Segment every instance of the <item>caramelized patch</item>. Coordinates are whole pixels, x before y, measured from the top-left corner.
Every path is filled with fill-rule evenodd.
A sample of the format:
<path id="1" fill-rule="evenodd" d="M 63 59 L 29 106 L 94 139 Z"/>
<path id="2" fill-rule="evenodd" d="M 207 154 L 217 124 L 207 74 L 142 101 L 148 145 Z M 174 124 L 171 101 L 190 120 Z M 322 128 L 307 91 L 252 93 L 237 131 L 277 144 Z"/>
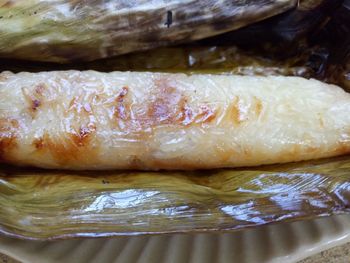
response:
<path id="1" fill-rule="evenodd" d="M 340 155 L 346 154 L 350 153 L 350 142 L 339 142 L 338 145 L 335 150 L 335 154 Z"/>
<path id="2" fill-rule="evenodd" d="M 79 147 L 87 146 L 87 143 L 88 145 L 92 133 L 96 130 L 96 126 L 94 124 L 90 124 L 86 127 L 82 127 L 80 128 L 78 133 L 72 133 L 71 136 L 72 139 L 76 146 L 77 145 Z"/>
<path id="3" fill-rule="evenodd" d="M 255 97 L 254 96 L 255 106 L 255 113 L 258 118 L 261 114 L 263 109 L 263 105 L 261 100 Z"/>
<path id="4" fill-rule="evenodd" d="M 12 150 L 16 147 L 17 147 L 17 133 L 19 126 L 18 121 L 13 119 L 1 118 L 0 119 L 0 162 L 5 162 L 11 159 L 10 154 Z"/>
<path id="5" fill-rule="evenodd" d="M 22 92 L 26 102 L 28 105 L 28 111 L 32 118 L 35 118 L 36 115 L 35 114 L 39 107 L 43 104 L 44 98 L 44 91 L 46 88 L 45 84 L 42 83 L 37 85 L 33 92 L 31 92 L 26 88 L 22 88 Z"/>
<path id="6" fill-rule="evenodd" d="M 168 124 L 177 122 L 183 118 L 181 109 L 185 109 L 186 99 L 183 94 L 166 80 L 165 79 L 159 80 L 155 82 L 157 94 L 153 100 L 151 100 L 148 110 L 148 116 L 150 121 L 153 125 Z"/>
<path id="7" fill-rule="evenodd" d="M 37 109 L 41 104 L 41 102 L 39 100 L 35 99 L 32 101 L 32 110 L 34 111 L 38 110 Z"/>
<path id="8" fill-rule="evenodd" d="M 37 149 L 35 150 L 39 150 L 43 149 L 44 145 L 44 143 L 43 138 L 36 138 L 38 139 L 34 139 L 34 142 L 33 140 L 32 145 Z"/>
<path id="9" fill-rule="evenodd" d="M 216 115 L 216 110 L 206 105 L 194 108 L 189 105 L 187 96 L 180 89 L 176 87 L 177 83 L 166 79 L 159 79 L 154 82 L 155 88 L 151 90 L 151 94 L 147 95 L 143 101 L 131 108 L 132 103 L 128 97 L 129 88 L 124 86 L 111 105 L 113 114 L 119 129 L 128 132 L 141 132 L 151 128 L 163 125 L 176 125 L 187 126 L 195 124 L 201 124 L 208 123 L 215 119 Z"/>
<path id="10" fill-rule="evenodd" d="M 204 123 L 208 123 L 213 120 L 214 120 L 216 116 L 216 112 L 207 105 L 203 105 L 196 109 L 190 107 L 188 103 L 186 95 L 178 89 L 176 87 L 176 83 L 169 83 L 169 80 L 163 79 L 155 82 L 157 89 L 156 88 L 157 93 L 155 97 L 151 102 L 149 106 L 148 114 L 149 118 L 154 126 L 164 124 L 178 124 L 182 125 L 187 126 L 194 123 L 200 124 Z"/>
<path id="11" fill-rule="evenodd" d="M 32 144 L 38 154 L 42 154 L 45 156 L 48 152 L 52 156 L 57 164 L 64 165 L 79 161 L 80 162 L 95 160 L 96 156 L 97 150 L 90 147 L 89 142 L 91 141 L 92 135 L 95 132 L 96 128 L 94 124 L 90 124 L 80 128 L 78 132 L 73 132 L 63 133 L 62 136 L 52 137 L 46 132 L 44 133 L 42 137 L 33 140 Z"/>
<path id="12" fill-rule="evenodd" d="M 238 96 L 235 96 L 235 97 L 232 102 L 228 105 L 224 113 L 224 121 L 230 123 L 235 124 L 233 125 L 238 126 L 240 125 L 244 122 L 254 119 L 256 119 L 260 117 L 263 111 L 263 104 L 261 100 L 253 96 L 253 100 L 251 104 L 246 102 Z"/>
<path id="13" fill-rule="evenodd" d="M 310 154 L 317 153 L 319 150 L 319 148 L 312 146 L 308 146 L 305 151 L 306 153 Z"/>
<path id="14" fill-rule="evenodd" d="M 227 120 L 228 120 L 233 123 L 233 124 L 238 125 L 241 123 L 241 114 L 240 109 L 238 104 L 239 102 L 239 97 L 235 97 L 235 99 L 229 106 L 227 110 L 226 116 Z"/>
<path id="15" fill-rule="evenodd" d="M 70 140 L 69 139 L 65 139 L 61 141 L 58 139 L 54 139 L 49 136 L 49 134 L 45 133 L 42 138 L 43 144 L 42 142 L 42 147 L 46 150 L 48 150 L 59 164 L 65 164 L 71 160 L 77 160 L 78 154 L 77 148 L 74 143 Z"/>

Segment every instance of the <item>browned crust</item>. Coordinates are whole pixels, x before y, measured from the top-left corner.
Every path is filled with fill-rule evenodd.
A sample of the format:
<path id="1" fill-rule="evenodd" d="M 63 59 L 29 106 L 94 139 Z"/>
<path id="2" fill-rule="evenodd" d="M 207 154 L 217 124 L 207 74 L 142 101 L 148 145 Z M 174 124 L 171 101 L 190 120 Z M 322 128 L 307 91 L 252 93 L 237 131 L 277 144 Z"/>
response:
<path id="1" fill-rule="evenodd" d="M 90 141 L 93 134 L 96 130 L 96 128 L 95 124 L 92 124 L 92 123 L 84 127 L 80 127 L 79 132 L 76 133 L 76 132 L 70 134 L 72 140 L 76 146 L 81 147 L 88 146 Z"/>
<path id="2" fill-rule="evenodd" d="M 87 127 L 83 127 L 77 132 L 67 133 L 68 136 L 62 136 L 62 138 L 54 138 L 47 133 L 46 133 L 41 137 L 33 140 L 32 144 L 35 149 L 36 154 L 44 155 L 48 153 L 55 159 L 55 161 L 61 165 L 68 165 L 72 162 L 77 161 L 84 159 L 88 161 L 89 160 L 93 160 L 96 156 L 98 149 L 93 149 L 90 144 L 90 142 L 95 131 L 95 126 L 89 126 Z"/>
<path id="3" fill-rule="evenodd" d="M 10 162 L 11 160 L 11 153 L 17 146 L 17 133 L 19 128 L 19 124 L 17 120 L 13 119 L 4 118 L 0 118 L 0 162 Z"/>
<path id="4" fill-rule="evenodd" d="M 190 106 L 188 102 L 188 95 L 187 95 L 177 87 L 177 82 L 165 78 L 155 80 L 154 87 L 144 99 L 144 104 L 134 106 L 129 94 L 129 87 L 122 87 L 122 88 L 116 97 L 115 102 L 112 106 L 112 110 L 114 113 L 115 122 L 118 128 L 119 129 L 127 133 L 140 132 L 158 127 L 163 125 L 188 126 L 197 124 L 207 124 L 215 120 L 217 114 L 217 110 L 207 105 L 202 105 L 196 108 Z"/>

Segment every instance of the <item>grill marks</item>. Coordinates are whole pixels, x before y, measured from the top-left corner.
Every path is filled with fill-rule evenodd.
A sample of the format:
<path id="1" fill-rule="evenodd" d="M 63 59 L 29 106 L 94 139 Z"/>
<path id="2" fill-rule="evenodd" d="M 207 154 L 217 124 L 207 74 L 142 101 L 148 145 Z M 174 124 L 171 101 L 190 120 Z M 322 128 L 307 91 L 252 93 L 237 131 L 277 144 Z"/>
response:
<path id="1" fill-rule="evenodd" d="M 262 101 L 258 98 L 254 97 L 251 103 L 244 101 L 244 99 L 239 96 L 235 96 L 235 97 L 230 104 L 229 104 L 224 112 L 224 116 L 223 121 L 228 124 L 232 124 L 235 128 L 243 124 L 248 122 L 252 119 L 258 119 L 262 116 L 264 108 Z"/>
<path id="2" fill-rule="evenodd" d="M 263 105 L 260 99 L 254 98 L 250 103 L 237 95 L 225 109 L 219 103 L 214 105 L 203 102 L 197 104 L 195 96 L 196 92 L 183 89 L 180 82 L 173 78 L 166 76 L 155 78 L 150 87 L 146 89 L 141 97 L 133 92 L 133 87 L 123 86 L 115 88 L 112 94 L 100 89 L 85 89 L 81 87 L 76 87 L 79 91 L 72 94 L 58 93 L 56 89 L 44 83 L 40 83 L 31 88 L 22 87 L 22 93 L 27 104 L 26 108 L 33 120 L 47 117 L 48 112 L 52 106 L 56 107 L 54 118 L 62 118 L 52 121 L 57 122 L 53 127 L 49 124 L 43 126 L 41 135 L 32 140 L 33 153 L 37 155 L 49 155 L 58 163 L 62 165 L 77 161 L 87 161 L 97 157 L 99 152 L 99 138 L 98 131 L 113 133 L 117 132 L 118 136 L 131 137 L 139 141 L 147 141 L 157 129 L 165 126 L 183 129 L 195 126 L 207 127 L 208 125 L 226 125 L 237 127 L 253 118 L 259 118 L 263 111 Z M 0 126 L 0 160 L 5 159 L 5 154 L 16 146 L 16 130 L 18 126 L 18 122 L 2 119 Z M 222 122 L 215 123 L 220 117 L 223 117 Z M 62 126 L 64 122 L 69 125 Z"/>
<path id="3" fill-rule="evenodd" d="M 39 151 L 43 149 L 44 147 L 44 140 L 41 136 L 40 138 L 37 138 L 33 140 L 32 144 L 35 148 L 35 149 Z"/>
<path id="4" fill-rule="evenodd" d="M 191 106 L 188 100 L 188 96 L 180 89 L 175 81 L 165 79 L 158 79 L 154 81 L 154 86 L 149 88 L 149 93 L 145 95 L 141 102 L 134 103 L 128 87 L 123 87 L 117 96 L 113 108 L 115 121 L 117 125 L 116 128 L 125 133 L 142 133 L 146 131 L 151 131 L 155 128 L 166 125 L 187 127 L 191 125 L 198 125 L 207 124 L 214 120 L 216 116 L 216 110 L 207 105 L 202 105 L 198 107 Z"/>
<path id="5" fill-rule="evenodd" d="M 30 143 L 33 148 L 33 154 L 41 156 L 42 155 L 53 158 L 58 164 L 65 165 L 75 161 L 89 160 L 96 157 L 97 150 L 93 147 L 97 144 L 91 144 L 95 138 L 96 126 L 91 99 L 93 96 L 84 97 L 83 95 L 90 94 L 83 91 L 81 95 L 70 97 L 70 103 L 65 103 L 69 97 L 65 94 L 61 94 L 53 87 L 47 86 L 44 84 L 39 84 L 32 88 L 22 88 L 23 95 L 27 104 L 27 111 L 33 120 L 37 119 L 40 123 L 42 119 L 46 120 L 51 114 L 52 109 L 55 109 L 54 113 L 53 126 L 48 123 L 43 123 L 38 131 L 42 134 L 38 136 Z M 62 125 L 66 120 L 67 126 Z"/>
<path id="6" fill-rule="evenodd" d="M 59 163 L 63 165 L 73 160 L 77 160 L 79 157 L 78 141 L 73 139 L 73 134 L 69 135 L 72 137 L 66 136 L 54 137 L 49 134 L 45 132 L 42 137 L 34 140 L 33 143 L 39 153 L 45 154 L 48 153 Z"/>
<path id="7" fill-rule="evenodd" d="M 92 149 L 89 144 L 92 137 L 91 136 L 95 131 L 96 128 L 94 126 L 82 127 L 78 132 L 73 132 L 64 134 L 57 136 L 50 135 L 47 131 L 39 138 L 33 140 L 32 144 L 35 149 L 35 154 L 45 154 L 49 153 L 55 160 L 58 164 L 64 165 L 68 164 L 73 161 L 80 161 L 85 160 L 87 163 L 94 158 L 96 158 L 97 149 Z"/>
<path id="8" fill-rule="evenodd" d="M 96 130 L 96 125 L 92 123 L 91 123 L 86 126 L 87 127 L 82 126 L 79 130 L 79 132 L 75 132 L 71 133 L 71 136 L 72 140 L 76 146 L 81 147 L 88 146 L 91 138 L 91 136 Z"/>
<path id="9" fill-rule="evenodd" d="M 185 115 L 184 112 L 186 109 L 189 114 L 190 109 L 186 107 L 187 100 L 185 95 L 171 83 L 170 83 L 165 79 L 155 80 L 155 94 L 151 98 L 148 107 L 147 115 L 150 125 L 155 126 L 165 124 L 180 124 Z"/>

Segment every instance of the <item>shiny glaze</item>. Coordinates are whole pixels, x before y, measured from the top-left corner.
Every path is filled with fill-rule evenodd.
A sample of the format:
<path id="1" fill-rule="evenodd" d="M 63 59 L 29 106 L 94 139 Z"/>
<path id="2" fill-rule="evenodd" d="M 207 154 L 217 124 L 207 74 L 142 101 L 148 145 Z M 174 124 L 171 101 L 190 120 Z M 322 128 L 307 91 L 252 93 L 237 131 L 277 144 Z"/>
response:
<path id="1" fill-rule="evenodd" d="M 350 125 L 350 96 L 338 87 L 312 80 L 290 77 L 251 77 L 215 75 L 196 75 L 128 72 L 100 73 L 92 71 L 64 71 L 60 72 L 25 73 L 15 74 L 5 72 L 0 75 L 0 141 L 2 162 L 47 168 L 87 170 L 94 169 L 194 169 L 249 166 L 305 160 L 333 156 L 348 153 L 350 149 L 349 139 Z"/>

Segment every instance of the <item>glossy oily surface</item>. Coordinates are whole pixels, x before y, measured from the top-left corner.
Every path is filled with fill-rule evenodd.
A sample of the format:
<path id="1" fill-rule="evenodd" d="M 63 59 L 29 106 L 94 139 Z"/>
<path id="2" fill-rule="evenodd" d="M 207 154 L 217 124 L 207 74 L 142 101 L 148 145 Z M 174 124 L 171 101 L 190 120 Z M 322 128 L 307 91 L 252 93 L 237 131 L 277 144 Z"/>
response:
<path id="1" fill-rule="evenodd" d="M 200 74 L 189 75 L 181 74 L 123 72 L 103 73 L 91 71 L 57 71 L 52 72 L 12 74 L 6 71 L 0 75 L 0 161 L 4 163 L 45 168 L 86 170 L 125 169 L 154 170 L 164 169 L 175 170 L 186 170 L 253 166 L 307 160 L 347 154 L 350 148 L 350 96 L 337 86 L 297 77 L 268 77 Z"/>
<path id="2" fill-rule="evenodd" d="M 339 159 L 326 160 L 272 167 L 259 167 L 248 169 L 220 170 L 205 172 L 140 173 L 134 172 L 80 172 L 29 170 L 20 170 L 1 166 L 0 195 L 1 233 L 19 237 L 41 239 L 127 235 L 136 235 L 146 233 L 157 233 L 232 230 L 284 221 L 306 219 L 349 211 L 349 164 L 347 156 Z M 90 63 L 69 65 L 31 63 L 20 61 L 1 60 L 0 65 L 1 70 L 36 71 L 66 69 L 95 69 L 103 71 L 126 70 L 181 71 L 187 73 L 198 71 L 212 73 L 229 72 L 246 75 L 269 75 L 274 74 L 311 76 L 347 87 L 349 82 L 348 17 L 348 6 L 343 4 L 341 11 L 326 23 L 324 35 L 315 34 L 322 40 L 320 44 L 312 37 L 312 45 L 304 46 L 304 41 L 300 41 L 302 52 L 283 61 L 269 57 L 270 52 L 242 52 L 234 46 L 190 46 L 150 51 Z M 284 244 L 293 244 L 292 238 L 302 233 L 309 233 L 308 238 L 297 239 L 296 244 L 316 239 L 331 229 L 340 230 L 328 221 L 318 227 L 284 230 L 277 225 L 273 246 L 268 242 L 271 232 L 266 233 L 260 228 L 244 231 L 242 243 L 227 243 L 220 241 L 226 252 L 238 247 L 237 253 L 248 257 L 264 245 L 274 258 L 292 252 Z M 97 241 L 84 240 L 89 249 L 71 249 L 76 253 L 74 259 L 81 255 L 93 260 L 92 255 L 85 253 L 95 248 L 109 259 L 114 257 L 111 253 L 123 251 L 121 246 L 117 251 L 115 242 L 105 246 Z M 41 106 L 28 90 L 28 86 L 23 88 L 27 99 L 20 107 L 26 108 L 23 115 L 31 117 L 27 112 L 36 113 Z M 121 255 L 121 259 L 137 257 L 137 251 L 141 253 L 144 243 L 130 238 L 131 242 Z M 56 251 L 62 257 L 66 256 L 73 244 L 82 245 L 80 240 L 67 240 L 68 247 L 57 249 L 41 242 L 39 252 Z M 47 52 L 39 59 L 52 58 L 57 61 L 72 60 L 71 54 L 62 53 L 53 56 Z M 17 248 L 14 253 L 20 253 L 22 241 L 10 239 L 7 243 L 1 242 L 2 248 Z M 258 236 L 264 236 L 254 246 L 246 249 L 243 245 L 254 244 L 248 241 L 254 230 L 258 230 Z M 40 49 L 38 45 L 18 55 L 21 58 L 33 58 Z M 321 244 L 317 242 L 311 249 L 319 249 L 342 236 L 333 237 Z M 28 254 L 39 255 L 36 245 L 27 242 Z M 9 121 L 0 132 L 11 136 L 11 125 L 17 126 Z M 154 248 L 154 244 L 165 244 L 166 235 L 156 237 L 161 241 L 152 241 L 148 248 Z M 177 249 L 181 243 L 192 252 L 191 242 L 175 242 Z M 90 53 L 94 58 L 97 53 L 89 52 L 87 57 L 84 49 L 80 49 L 84 57 L 75 59 L 89 59 Z M 205 246 L 197 254 L 201 260 L 204 251 L 215 251 Z M 195 258 L 189 253 L 176 250 L 175 256 L 183 255 Z M 317 92 L 307 96 L 311 100 L 321 95 Z M 90 108 L 80 106 L 73 110 L 80 109 L 82 113 Z M 85 138 L 84 128 L 77 142 Z M 27 42 L 17 41 L 14 31 L 13 39 L 20 45 Z M 123 89 L 118 86 L 119 95 L 124 94 Z M 261 44 L 257 38 L 253 38 L 254 44 Z M 233 254 L 229 252 L 224 258 L 232 258 Z M 33 3 L 30 1 L 17 1 L 17 3 Z M 125 243 L 112 239 L 124 247 Z M 29 32 L 28 40 L 35 39 Z M 347 114 L 339 113 L 340 120 Z M 273 254 L 281 249 L 283 254 Z M 37 256 L 31 262 L 39 262 Z M 283 51 L 287 50 L 286 46 L 281 46 Z M 13 16 L 14 22 L 19 17 Z M 299 251 L 305 252 L 304 246 Z M 222 235 L 223 240 L 229 238 Z M 93 41 L 98 38 L 88 38 Z"/>
<path id="3" fill-rule="evenodd" d="M 2 167 L 0 182 L 0 231 L 7 235 L 30 239 L 46 239 L 76 237 L 100 237 L 124 235 L 234 230 L 274 223 L 312 218 L 349 211 L 349 161 L 347 157 L 321 161 L 251 169 L 221 170 L 189 172 L 74 172 L 34 170 L 20 170 L 9 167 Z"/>
<path id="4" fill-rule="evenodd" d="M 158 0 L 146 1 L 142 0 L 130 1 L 103 1 L 61 0 L 57 1 L 39 0 L 0 0 L 0 56 L 4 57 L 46 61 L 66 62 L 95 60 L 96 59 L 178 43 L 188 42 L 230 31 L 280 13 L 292 8 L 296 5 L 297 0 L 242 0 L 227 1 L 209 0 L 198 1 L 194 0 Z"/>

